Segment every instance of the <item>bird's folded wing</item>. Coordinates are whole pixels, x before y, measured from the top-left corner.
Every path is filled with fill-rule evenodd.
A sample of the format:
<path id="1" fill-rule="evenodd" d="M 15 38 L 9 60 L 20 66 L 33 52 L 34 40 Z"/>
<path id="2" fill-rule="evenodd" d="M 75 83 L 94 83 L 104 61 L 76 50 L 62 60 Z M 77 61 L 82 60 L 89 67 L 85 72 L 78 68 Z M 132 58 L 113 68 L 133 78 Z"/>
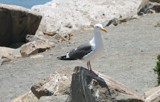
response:
<path id="1" fill-rule="evenodd" d="M 89 43 L 87 43 L 82 45 L 81 45 L 78 47 L 70 51 L 68 55 L 70 57 L 68 58 L 77 59 L 81 59 L 86 55 L 90 53 L 92 50 L 93 52 L 92 47 Z"/>

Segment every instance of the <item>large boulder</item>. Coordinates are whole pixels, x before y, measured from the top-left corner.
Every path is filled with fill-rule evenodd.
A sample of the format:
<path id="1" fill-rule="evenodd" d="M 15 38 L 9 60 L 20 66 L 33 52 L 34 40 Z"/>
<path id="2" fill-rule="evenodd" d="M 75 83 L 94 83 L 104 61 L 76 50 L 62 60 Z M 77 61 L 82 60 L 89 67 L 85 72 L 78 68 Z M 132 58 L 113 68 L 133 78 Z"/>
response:
<path id="1" fill-rule="evenodd" d="M 151 13 L 159 13 L 160 11 L 160 0 L 142 0 L 142 1 L 138 9 L 138 10 L 137 14 L 140 15 Z"/>
<path id="2" fill-rule="evenodd" d="M 40 82 L 32 86 L 31 89 L 32 92 L 30 92 L 17 98 L 15 102 L 64 102 L 145 102 L 139 96 L 124 85 L 113 79 L 108 76 L 99 73 L 98 72 L 99 76 L 95 76 L 91 73 L 86 68 L 80 67 L 76 67 L 74 70 L 70 68 L 65 68 L 59 69 L 54 73 L 50 75 L 46 78 Z M 29 101 L 23 101 L 25 100 L 31 100 Z M 39 99 L 36 101 L 34 100 Z"/>
<path id="3" fill-rule="evenodd" d="M 20 52 L 22 57 L 27 57 L 31 55 L 37 54 L 38 53 L 43 52 L 51 48 L 52 46 L 53 48 L 53 43 L 52 43 L 47 40 L 36 40 L 25 44 L 21 46 Z"/>
<path id="4" fill-rule="evenodd" d="M 95 24 L 96 23 L 101 23 L 108 20 L 115 18 L 119 18 L 120 16 L 124 18 L 135 15 L 137 13 L 137 9 L 141 1 L 137 0 L 98 0 L 66 0 L 68 1 L 60 0 L 52 0 L 52 1 L 47 3 L 43 5 L 37 5 L 32 7 L 32 10 L 34 10 L 41 13 L 43 16 L 43 18 L 39 28 L 40 28 L 41 31 L 53 34 L 57 33 L 60 34 L 64 35 L 72 33 L 73 30 L 75 30 L 83 28 L 87 28 Z"/>
<path id="5" fill-rule="evenodd" d="M 56 95 L 54 96 L 60 95 L 64 95 L 68 93 L 69 93 L 69 89 L 71 81 L 72 71 L 72 69 L 70 68 L 62 68 L 58 70 L 53 74 L 52 74 L 48 77 L 36 84 L 31 87 L 31 89 L 34 94 L 37 98 L 39 98 L 43 96 L 49 96 Z"/>
<path id="6" fill-rule="evenodd" d="M 36 12 L 19 6 L 11 5 L 0 4 L 0 46 L 9 46 L 14 43 L 21 42 L 25 42 L 25 37 L 27 34 L 31 34 L 34 35 L 36 31 L 37 30 L 41 20 L 42 16 Z"/>
<path id="7" fill-rule="evenodd" d="M 107 76 L 100 74 L 98 75 L 100 76 L 95 76 L 86 69 L 82 67 L 77 67 L 74 69 L 74 73 L 72 75 L 71 90 L 69 98 L 68 97 L 67 102 L 144 102 L 139 96 L 124 85 L 113 79 Z"/>
<path id="8" fill-rule="evenodd" d="M 125 23 L 132 20 L 137 19 L 137 17 L 131 17 L 127 18 L 118 18 L 120 19 L 116 18 L 112 19 L 107 22 L 106 22 L 105 26 L 111 26 L 112 25 L 117 26 L 117 25 Z"/>
<path id="9" fill-rule="evenodd" d="M 13 100 L 13 102 L 38 102 L 38 99 L 41 102 L 66 102 L 63 100 L 66 100 L 69 94 L 70 90 L 70 84 L 71 82 L 73 69 L 69 68 L 61 68 L 59 69 L 52 74 L 47 77 L 31 87 L 31 91 L 29 91 L 29 92 L 25 94 L 20 96 Z"/>

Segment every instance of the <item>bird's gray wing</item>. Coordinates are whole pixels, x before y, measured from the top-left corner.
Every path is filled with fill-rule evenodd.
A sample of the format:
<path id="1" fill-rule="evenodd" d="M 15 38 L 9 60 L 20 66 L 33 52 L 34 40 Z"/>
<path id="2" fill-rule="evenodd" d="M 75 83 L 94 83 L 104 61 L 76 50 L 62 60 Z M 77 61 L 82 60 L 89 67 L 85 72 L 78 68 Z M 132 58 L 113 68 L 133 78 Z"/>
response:
<path id="1" fill-rule="evenodd" d="M 92 46 L 88 43 L 81 45 L 78 47 L 74 49 L 69 52 L 68 57 L 72 59 L 81 59 L 86 55 L 92 51 Z"/>

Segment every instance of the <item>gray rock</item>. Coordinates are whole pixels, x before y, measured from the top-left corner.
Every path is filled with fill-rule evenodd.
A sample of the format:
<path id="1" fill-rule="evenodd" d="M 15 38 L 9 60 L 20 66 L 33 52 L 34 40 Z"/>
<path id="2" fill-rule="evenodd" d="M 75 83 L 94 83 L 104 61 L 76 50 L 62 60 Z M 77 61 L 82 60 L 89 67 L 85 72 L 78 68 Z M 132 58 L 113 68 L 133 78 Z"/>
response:
<path id="1" fill-rule="evenodd" d="M 137 14 L 140 15 L 151 13 L 159 13 L 160 11 L 160 0 L 142 0 L 142 1 L 138 9 L 138 10 Z"/>
<path id="2" fill-rule="evenodd" d="M 36 11 L 41 13 L 43 16 L 42 22 L 41 23 L 39 29 L 44 32 L 50 32 L 50 35 L 54 35 L 55 33 L 60 34 L 63 36 L 67 34 L 74 33 L 73 31 L 76 30 L 84 28 L 87 28 L 96 23 L 101 23 L 105 21 L 116 17 L 116 18 L 120 17 L 118 16 L 127 17 L 135 15 L 137 12 L 138 4 L 141 2 L 138 0 L 119 0 L 121 1 L 113 0 L 103 0 L 99 1 L 95 0 L 80 0 L 82 1 L 74 0 L 68 0 L 70 1 L 62 0 L 54 0 L 52 1 L 47 3 L 43 5 L 37 5 L 32 7 L 32 9 Z"/>
<path id="3" fill-rule="evenodd" d="M 160 102 L 160 86 L 153 88 L 144 93 L 144 96 L 143 96 L 145 100 L 145 102 Z"/>
<path id="4" fill-rule="evenodd" d="M 122 84 L 118 82 L 107 76 L 106 76 L 99 74 L 99 76 L 95 76 L 91 74 L 88 70 L 82 67 L 76 67 L 72 76 L 71 89 L 70 95 L 67 100 L 67 102 L 144 102 L 138 95 Z"/>
<path id="5" fill-rule="evenodd" d="M 112 25 L 116 26 L 120 24 L 125 23 L 131 20 L 138 19 L 135 17 L 130 17 L 126 18 L 115 18 L 108 21 L 107 24 L 103 24 L 106 26 L 110 26 Z"/>
<path id="6" fill-rule="evenodd" d="M 28 92 L 14 99 L 13 102 L 61 102 L 65 102 L 65 101 L 67 98 L 70 92 L 70 88 L 71 78 L 73 70 L 74 69 L 68 68 L 64 67 L 66 68 L 61 68 L 54 73 L 50 75 L 36 84 L 31 87 L 31 91 Z M 39 101 L 38 100 L 39 98 Z"/>
<path id="7" fill-rule="evenodd" d="M 34 35 L 28 34 L 27 33 L 25 40 L 25 42 L 31 42 L 34 37 Z"/>
<path id="8" fill-rule="evenodd" d="M 43 96 L 60 95 L 64 95 L 69 94 L 69 90 L 71 81 L 72 69 L 70 68 L 62 68 L 58 70 L 54 73 L 50 75 L 49 76 L 38 83 L 32 86 L 31 89 L 31 90 L 33 93 L 37 98 L 41 98 Z"/>
<path id="9" fill-rule="evenodd" d="M 21 57 L 20 50 L 20 48 L 16 49 L 5 47 L 0 47 L 0 65 L 2 65 L 10 61 L 15 58 Z"/>
<path id="10" fill-rule="evenodd" d="M 45 96 L 41 97 L 39 101 L 37 102 L 65 102 L 66 101 L 67 95 L 63 95 L 59 96 Z"/>
<path id="11" fill-rule="evenodd" d="M 7 58 L 3 58 L 1 59 L 0 60 L 0 65 L 3 65 L 11 61 L 11 59 Z"/>
<path id="12" fill-rule="evenodd" d="M 16 57 L 16 58 L 21 57 L 20 48 L 19 48 L 12 50 L 10 53 L 10 55 Z"/>
<path id="13" fill-rule="evenodd" d="M 32 34 L 34 35 L 36 31 L 37 30 L 41 20 L 42 16 L 37 13 L 33 11 L 19 6 L 11 5 L 0 4 L 0 36 L 0 46 L 9 46 L 14 43 L 21 42 L 25 42 L 25 38 L 26 34 Z"/>
<path id="14" fill-rule="evenodd" d="M 32 55 L 42 52 L 43 52 L 49 49 L 53 46 L 53 43 L 51 43 L 45 40 L 35 40 L 37 41 L 30 42 L 25 44 L 21 47 L 20 52 L 22 56 L 22 57 L 26 57 Z"/>
<path id="15" fill-rule="evenodd" d="M 0 48 L 0 59 L 4 57 L 11 58 L 10 54 L 14 49 L 13 48 L 1 47 Z"/>

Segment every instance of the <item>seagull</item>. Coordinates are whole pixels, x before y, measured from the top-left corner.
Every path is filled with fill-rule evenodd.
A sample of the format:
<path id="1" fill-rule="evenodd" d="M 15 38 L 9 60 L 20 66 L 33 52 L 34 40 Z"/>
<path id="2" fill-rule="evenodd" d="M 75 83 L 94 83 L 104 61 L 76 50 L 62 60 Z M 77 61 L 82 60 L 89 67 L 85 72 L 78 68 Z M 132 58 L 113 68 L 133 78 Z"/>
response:
<path id="1" fill-rule="evenodd" d="M 89 71 L 98 76 L 92 69 L 91 66 L 90 61 L 100 56 L 101 52 L 102 53 L 104 49 L 102 38 L 101 35 L 101 31 L 107 32 L 107 30 L 103 28 L 102 24 L 98 24 L 94 25 L 94 35 L 92 39 L 93 40 L 91 40 L 87 43 L 83 44 L 72 50 L 70 52 L 63 56 L 57 57 L 59 60 L 79 60 L 77 59 L 87 62 L 87 67 Z"/>

